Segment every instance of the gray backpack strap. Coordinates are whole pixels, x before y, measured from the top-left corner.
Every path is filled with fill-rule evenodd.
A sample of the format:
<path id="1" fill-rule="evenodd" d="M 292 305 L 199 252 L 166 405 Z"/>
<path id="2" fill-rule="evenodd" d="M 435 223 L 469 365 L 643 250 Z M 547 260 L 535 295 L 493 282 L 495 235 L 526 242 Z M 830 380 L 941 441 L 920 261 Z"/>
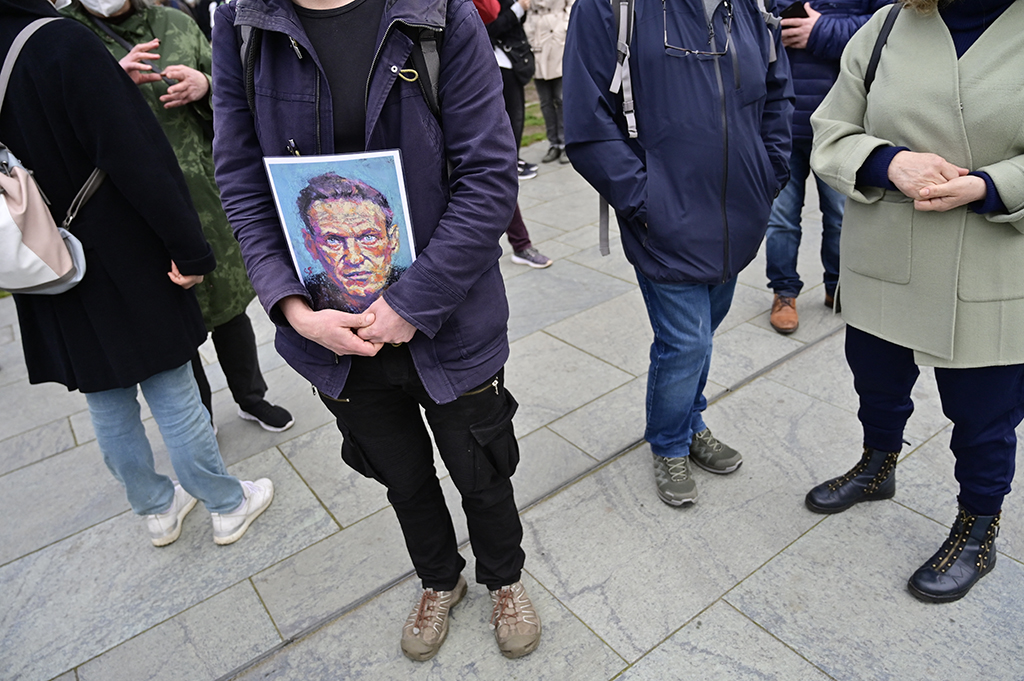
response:
<path id="1" fill-rule="evenodd" d="M 60 20 L 60 17 L 50 17 L 36 20 L 27 25 L 15 38 L 0 70 L 0 111 L 2 108 L 13 69 L 22 49 L 32 35 L 45 24 Z M 106 172 L 96 167 L 92 172 L 71 203 L 62 226 L 66 229 L 75 218 L 81 206 L 88 201 L 102 183 L 106 176 Z M 40 187 L 40 193 L 48 205 L 49 203 Z M 0 148 L 4 148 L 0 143 Z"/>
<path id="2" fill-rule="evenodd" d="M 241 63 L 243 70 L 243 80 L 248 106 L 255 119 L 255 85 L 254 80 L 255 64 L 258 58 L 261 38 L 260 31 L 251 25 L 243 24 L 239 26 L 240 36 L 239 46 Z"/>
<path id="3" fill-rule="evenodd" d="M 440 59 L 438 49 L 438 42 L 439 32 L 427 29 L 420 32 L 419 39 L 414 46 L 414 50 L 419 49 L 425 65 L 428 89 L 425 93 L 428 105 L 435 117 L 440 118 L 439 95 L 439 87 Z"/>
<path id="4" fill-rule="evenodd" d="M 770 38 L 769 45 L 769 64 L 774 63 L 777 59 L 777 48 L 775 43 L 774 30 L 780 26 L 781 22 L 780 17 L 774 15 L 767 7 L 767 0 L 759 0 L 760 11 L 769 33 Z"/>
<path id="5" fill-rule="evenodd" d="M 622 111 L 626 121 L 629 138 L 636 138 L 638 134 L 632 93 L 629 63 L 629 45 L 631 41 L 634 17 L 633 0 L 611 0 L 614 10 L 617 14 L 618 26 L 616 43 L 617 61 L 609 91 L 613 93 L 622 92 Z M 601 256 L 610 255 L 609 238 L 609 206 L 605 198 L 601 196 L 599 207 L 599 245 Z"/>
<path id="6" fill-rule="evenodd" d="M 881 53 L 903 4 L 898 0 L 891 8 L 887 15 L 876 41 L 872 51 L 864 78 L 865 96 L 869 92 L 877 71 Z"/>
<path id="7" fill-rule="evenodd" d="M 623 100 L 622 110 L 626 119 L 629 138 L 637 138 L 637 132 L 629 66 L 629 45 L 631 41 L 634 15 L 633 6 L 634 0 L 612 0 L 613 10 L 617 10 L 618 26 L 616 47 L 617 51 L 617 61 L 609 91 L 617 94 L 621 89 Z"/>
<path id="8" fill-rule="evenodd" d="M 59 17 L 49 17 L 35 20 L 26 26 L 15 38 L 7 54 L 6 58 L 0 71 L 0 110 L 1 110 L 10 78 L 16 61 L 23 47 L 30 37 L 40 28 L 44 25 L 53 21 L 61 20 Z"/>

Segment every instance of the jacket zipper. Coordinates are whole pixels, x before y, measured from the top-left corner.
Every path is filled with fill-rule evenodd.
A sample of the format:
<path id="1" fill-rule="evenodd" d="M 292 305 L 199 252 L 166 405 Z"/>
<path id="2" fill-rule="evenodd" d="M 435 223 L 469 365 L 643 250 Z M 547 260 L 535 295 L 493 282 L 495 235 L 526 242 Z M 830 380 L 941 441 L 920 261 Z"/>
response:
<path id="1" fill-rule="evenodd" d="M 391 31 L 398 22 L 397 20 L 392 20 L 388 26 L 382 39 L 375 52 L 367 78 L 364 93 L 364 110 L 368 107 L 369 89 L 370 81 L 375 70 L 384 45 Z"/>
<path id="2" fill-rule="evenodd" d="M 723 271 L 721 283 L 728 281 L 729 259 L 729 231 L 726 200 L 727 194 L 728 166 L 728 158 L 729 154 L 726 97 L 719 58 L 715 57 L 715 68 L 721 103 L 721 114 L 723 130 L 723 170 L 721 200 L 721 208 L 723 223 Z"/>
<path id="3" fill-rule="evenodd" d="M 321 133 L 320 98 L 320 84 L 321 76 L 319 68 L 316 69 L 315 92 L 315 126 L 316 154 L 322 154 Z M 288 37 L 291 47 L 299 60 L 303 59 L 300 47 L 294 37 L 289 35 Z"/>

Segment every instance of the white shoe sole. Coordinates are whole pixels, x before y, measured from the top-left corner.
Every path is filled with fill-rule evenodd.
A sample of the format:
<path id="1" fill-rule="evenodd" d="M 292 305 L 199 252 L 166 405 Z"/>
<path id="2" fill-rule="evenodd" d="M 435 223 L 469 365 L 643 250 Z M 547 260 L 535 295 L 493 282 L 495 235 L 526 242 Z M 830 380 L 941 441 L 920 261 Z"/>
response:
<path id="1" fill-rule="evenodd" d="M 273 500 L 274 496 L 274 490 L 272 490 L 270 495 L 265 504 L 254 513 L 246 518 L 245 522 L 234 532 L 230 535 L 223 537 L 214 536 L 215 545 L 229 545 L 239 540 L 244 535 L 251 523 L 261 515 L 269 506 Z"/>
<path id="2" fill-rule="evenodd" d="M 513 254 L 511 257 L 511 261 L 516 264 L 528 266 L 537 269 L 543 269 L 549 267 L 554 263 L 550 260 L 544 264 L 539 264 L 517 256 Z"/>
<path id="3" fill-rule="evenodd" d="M 691 460 L 693 464 L 704 470 L 714 474 L 725 475 L 735 471 L 742 466 L 743 461 L 742 460 L 733 466 L 727 469 L 716 469 L 703 464 L 695 457 L 691 456 Z"/>
<path id="4" fill-rule="evenodd" d="M 180 509 L 177 518 L 177 525 L 174 531 L 169 535 L 159 538 L 151 538 L 152 544 L 156 547 L 161 547 L 166 546 L 174 542 L 179 538 L 182 531 L 184 519 L 188 514 L 197 504 L 197 499 L 193 497 L 187 504 Z"/>
<path id="5" fill-rule="evenodd" d="M 282 432 L 290 428 L 294 423 L 294 418 L 290 420 L 283 427 L 275 427 L 263 422 L 258 418 L 246 412 L 239 407 L 238 410 L 238 415 L 241 419 L 255 422 L 261 426 L 265 430 L 272 432 Z"/>

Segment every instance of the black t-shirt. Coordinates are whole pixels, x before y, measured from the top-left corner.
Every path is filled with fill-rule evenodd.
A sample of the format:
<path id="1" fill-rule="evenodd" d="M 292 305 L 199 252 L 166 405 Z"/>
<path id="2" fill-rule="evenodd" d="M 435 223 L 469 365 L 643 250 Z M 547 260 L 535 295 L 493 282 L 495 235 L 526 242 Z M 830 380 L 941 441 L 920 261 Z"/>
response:
<path id="1" fill-rule="evenodd" d="M 339 8 L 327 10 L 316 10 L 295 6 L 299 18 L 325 72 L 332 100 L 334 132 L 334 149 L 336 153 L 365 151 L 365 103 L 367 83 L 375 52 L 377 35 L 386 0 L 356 0 Z"/>

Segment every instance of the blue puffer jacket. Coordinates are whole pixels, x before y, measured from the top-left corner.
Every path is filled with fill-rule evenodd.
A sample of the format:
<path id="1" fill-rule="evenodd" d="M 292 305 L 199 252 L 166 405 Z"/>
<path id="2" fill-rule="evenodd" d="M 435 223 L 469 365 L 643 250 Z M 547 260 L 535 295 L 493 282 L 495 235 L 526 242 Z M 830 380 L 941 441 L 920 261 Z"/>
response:
<path id="1" fill-rule="evenodd" d="M 387 4 L 378 32 L 376 55 L 366 91 L 366 150 L 401 149 L 417 259 L 383 295 L 393 309 L 418 329 L 409 346 L 419 374 L 430 396 L 438 403 L 447 403 L 493 376 L 508 358 L 507 303 L 497 260 L 501 253 L 498 241 L 510 221 L 518 193 L 515 145 L 503 103 L 501 79 L 486 32 L 471 0 L 395 0 Z M 276 347 L 285 360 L 326 395 L 337 396 L 344 386 L 350 362 L 293 331 L 276 305 L 284 296 L 308 296 L 295 272 L 262 165 L 262 156 L 283 156 L 291 139 L 303 155 L 333 153 L 332 102 L 326 79 L 290 0 L 240 0 L 218 8 L 214 29 L 213 84 L 216 177 L 226 211 L 240 245 L 250 277 L 264 307 L 278 325 Z M 406 66 L 414 43 L 399 28 L 399 24 L 444 30 L 440 53 L 439 95 L 443 128 L 429 109 L 420 86 L 397 77 Z M 256 26 L 264 31 L 255 74 L 255 122 L 247 104 L 236 24 Z"/>
<path id="2" fill-rule="evenodd" d="M 772 200 L 788 178 L 792 100 L 787 57 L 780 46 L 777 60 L 769 64 L 769 51 L 774 38 L 760 13 L 758 0 L 731 0 L 733 15 L 727 56 L 715 57 L 666 52 L 662 1 L 635 0 L 636 23 L 629 54 L 639 138 L 628 139 L 619 96 L 608 92 L 616 61 L 617 23 L 610 0 L 577 0 L 572 11 L 563 61 L 563 105 L 568 155 L 574 166 L 617 211 L 626 256 L 647 278 L 661 282 L 723 283 L 735 276 L 755 255 L 763 237 Z M 667 7 L 669 44 L 696 50 L 711 50 L 702 0 L 672 0 Z M 726 5 L 723 1 L 714 14 L 715 44 L 720 51 L 726 45 Z"/>
<path id="3" fill-rule="evenodd" d="M 793 136 L 797 139 L 812 140 L 812 133 L 809 118 L 831 88 L 839 73 L 839 60 L 844 48 L 854 33 L 881 7 L 891 4 L 893 0 L 833 0 L 829 2 L 813 1 L 809 3 L 813 9 L 821 13 L 810 34 L 806 49 L 785 48 L 790 60 L 794 90 L 796 95 L 796 106 L 793 119 Z"/>

